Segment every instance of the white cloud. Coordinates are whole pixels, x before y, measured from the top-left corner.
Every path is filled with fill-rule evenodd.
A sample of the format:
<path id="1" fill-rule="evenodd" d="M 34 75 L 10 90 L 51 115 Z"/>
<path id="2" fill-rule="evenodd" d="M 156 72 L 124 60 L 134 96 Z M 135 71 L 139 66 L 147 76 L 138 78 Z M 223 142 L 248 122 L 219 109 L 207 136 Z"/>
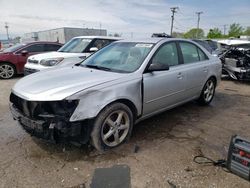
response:
<path id="1" fill-rule="evenodd" d="M 192 27 L 196 27 L 197 17 L 195 14 L 196 11 L 204 11 L 204 13 L 201 17 L 201 27 L 207 31 L 209 28 L 218 27 L 222 28 L 222 25 L 234 22 L 249 24 L 248 16 L 242 16 L 242 13 L 249 13 L 250 9 L 248 6 L 244 7 L 238 7 L 234 6 L 228 7 L 228 14 L 236 15 L 228 17 L 219 14 L 222 12 L 214 12 L 207 9 L 205 0 L 203 8 L 197 7 L 184 2 L 177 4 L 167 2 L 163 0 L 129 0 L 125 1 L 119 0 L 94 0 L 90 1 L 84 0 L 43 0 L 39 1 L 29 0 L 0 0 L 0 35 L 5 33 L 4 22 L 8 22 L 10 27 L 10 34 L 23 34 L 23 33 L 62 27 L 80 27 L 99 28 L 101 22 L 102 28 L 106 29 L 110 32 L 115 32 L 122 33 L 125 37 L 130 35 L 132 31 L 135 37 L 141 37 L 150 36 L 151 33 L 156 32 L 164 32 L 169 33 L 171 16 L 170 7 L 175 6 L 179 6 L 180 8 L 175 17 L 175 31 L 186 31 Z M 219 9 L 216 5 L 215 8 Z"/>

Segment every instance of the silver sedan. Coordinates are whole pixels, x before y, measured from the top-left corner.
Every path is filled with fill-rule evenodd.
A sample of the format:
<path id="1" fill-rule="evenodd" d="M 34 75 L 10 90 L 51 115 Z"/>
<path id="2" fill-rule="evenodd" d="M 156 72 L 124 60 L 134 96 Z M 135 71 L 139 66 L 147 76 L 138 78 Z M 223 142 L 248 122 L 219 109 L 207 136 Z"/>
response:
<path id="1" fill-rule="evenodd" d="M 99 51 L 81 63 L 71 67 L 63 67 L 34 74 L 21 79 L 13 88 L 10 98 L 10 108 L 13 116 L 26 131 L 38 137 L 56 142 L 67 141 L 73 141 L 81 143 L 85 143 L 89 142 L 97 149 L 101 151 L 115 147 L 123 143 L 130 137 L 133 125 L 142 120 L 192 100 L 196 100 L 203 105 L 208 105 L 213 99 L 216 87 L 220 81 L 221 71 L 221 65 L 220 60 L 213 56 L 202 47 L 194 42 L 189 40 L 177 39 L 171 39 L 154 38 L 145 40 L 126 40 L 115 42 Z"/>

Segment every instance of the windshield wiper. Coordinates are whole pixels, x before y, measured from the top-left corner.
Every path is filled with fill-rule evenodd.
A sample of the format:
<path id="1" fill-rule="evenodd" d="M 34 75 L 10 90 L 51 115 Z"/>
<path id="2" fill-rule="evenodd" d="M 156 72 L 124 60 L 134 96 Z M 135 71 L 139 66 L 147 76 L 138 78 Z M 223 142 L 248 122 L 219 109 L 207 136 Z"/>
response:
<path id="1" fill-rule="evenodd" d="M 111 69 L 109 68 L 96 65 L 84 65 L 85 67 L 92 68 L 100 70 L 111 71 Z"/>

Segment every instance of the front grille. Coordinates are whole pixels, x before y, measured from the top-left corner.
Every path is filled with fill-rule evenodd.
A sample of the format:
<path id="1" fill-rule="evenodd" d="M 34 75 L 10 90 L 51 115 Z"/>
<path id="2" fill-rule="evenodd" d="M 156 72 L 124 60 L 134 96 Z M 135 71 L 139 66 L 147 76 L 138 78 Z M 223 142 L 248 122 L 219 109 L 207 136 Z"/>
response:
<path id="1" fill-rule="evenodd" d="M 35 109 L 39 107 L 39 102 L 28 101 L 21 98 L 12 93 L 11 92 L 10 98 L 10 102 L 12 102 L 15 107 L 24 115 L 28 117 L 34 117 L 36 111 Z"/>
<path id="2" fill-rule="evenodd" d="M 39 70 L 27 68 L 24 68 L 24 75 L 28 75 L 39 71 Z"/>
<path id="3" fill-rule="evenodd" d="M 38 64 L 39 61 L 37 60 L 32 59 L 28 59 L 28 63 Z"/>

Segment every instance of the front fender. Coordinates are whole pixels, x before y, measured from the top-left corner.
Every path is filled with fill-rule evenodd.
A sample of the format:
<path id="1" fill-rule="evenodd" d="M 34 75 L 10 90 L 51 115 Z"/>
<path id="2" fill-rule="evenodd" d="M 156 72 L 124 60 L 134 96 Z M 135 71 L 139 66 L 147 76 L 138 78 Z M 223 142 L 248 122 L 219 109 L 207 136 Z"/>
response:
<path id="1" fill-rule="evenodd" d="M 141 87 L 142 79 L 136 79 L 121 83 L 117 84 L 114 84 L 104 88 L 93 88 L 89 90 L 82 93 L 79 93 L 67 99 L 78 99 L 79 103 L 77 107 L 72 115 L 70 119 L 71 122 L 84 120 L 86 119 L 90 119 L 96 117 L 101 110 L 109 104 L 120 99 L 125 99 L 130 101 L 133 103 L 137 110 L 138 115 L 141 115 L 142 109 L 142 96 Z"/>

